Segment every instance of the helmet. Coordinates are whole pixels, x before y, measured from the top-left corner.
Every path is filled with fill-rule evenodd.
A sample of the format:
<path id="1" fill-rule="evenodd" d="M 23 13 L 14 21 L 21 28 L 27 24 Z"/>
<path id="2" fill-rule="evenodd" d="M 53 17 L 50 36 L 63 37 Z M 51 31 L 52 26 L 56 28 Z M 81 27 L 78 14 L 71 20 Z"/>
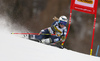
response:
<path id="1" fill-rule="evenodd" d="M 65 26 L 66 26 L 68 20 L 66 16 L 60 16 L 59 19 L 59 24 L 61 24 Z"/>

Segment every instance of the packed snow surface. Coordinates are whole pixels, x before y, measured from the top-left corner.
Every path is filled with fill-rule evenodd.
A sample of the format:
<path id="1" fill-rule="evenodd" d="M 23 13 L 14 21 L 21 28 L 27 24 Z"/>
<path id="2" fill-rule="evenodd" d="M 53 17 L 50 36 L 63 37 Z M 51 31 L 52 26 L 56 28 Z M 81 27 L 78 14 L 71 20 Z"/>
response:
<path id="1" fill-rule="evenodd" d="M 16 36 L 9 33 L 0 32 L 0 61 L 100 61 L 100 57 L 97 57 L 84 54 L 69 50 L 65 49 L 62 49 L 55 47 L 47 45 L 32 41 L 22 38 Z"/>

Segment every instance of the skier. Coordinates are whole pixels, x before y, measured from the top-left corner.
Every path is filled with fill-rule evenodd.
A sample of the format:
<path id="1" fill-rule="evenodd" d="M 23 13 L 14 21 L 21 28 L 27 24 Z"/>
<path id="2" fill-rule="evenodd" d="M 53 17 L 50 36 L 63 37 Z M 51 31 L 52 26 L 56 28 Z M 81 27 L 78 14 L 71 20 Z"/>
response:
<path id="1" fill-rule="evenodd" d="M 52 18 L 55 20 L 52 24 L 51 27 L 49 27 L 40 31 L 39 35 L 29 35 L 29 39 L 34 39 L 32 40 L 36 39 L 42 42 L 43 43 L 47 43 L 47 44 L 51 43 L 55 43 L 59 41 L 62 42 L 66 41 L 65 40 L 65 38 L 67 31 L 66 25 L 68 20 L 66 16 L 60 16 L 59 19 L 56 17 Z M 53 35 L 52 36 L 52 34 L 53 34 Z"/>

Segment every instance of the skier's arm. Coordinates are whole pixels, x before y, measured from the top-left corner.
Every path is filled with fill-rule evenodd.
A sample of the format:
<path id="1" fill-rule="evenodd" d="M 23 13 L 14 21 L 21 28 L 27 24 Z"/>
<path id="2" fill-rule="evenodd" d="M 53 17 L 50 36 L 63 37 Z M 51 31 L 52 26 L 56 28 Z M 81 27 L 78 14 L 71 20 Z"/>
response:
<path id="1" fill-rule="evenodd" d="M 51 29 L 55 32 L 57 30 L 55 29 L 58 24 L 58 21 L 54 21 L 51 26 Z"/>
<path id="2" fill-rule="evenodd" d="M 67 29 L 65 29 L 62 34 L 61 37 L 60 41 L 64 42 L 66 38 Z"/>

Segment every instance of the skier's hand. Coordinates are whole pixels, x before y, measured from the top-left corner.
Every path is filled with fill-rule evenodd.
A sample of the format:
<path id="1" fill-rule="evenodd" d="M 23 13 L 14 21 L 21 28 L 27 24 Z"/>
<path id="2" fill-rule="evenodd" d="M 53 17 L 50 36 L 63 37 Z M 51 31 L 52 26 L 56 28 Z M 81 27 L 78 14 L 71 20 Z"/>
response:
<path id="1" fill-rule="evenodd" d="M 59 40 L 62 42 L 64 40 Z"/>
<path id="2" fill-rule="evenodd" d="M 61 39 L 59 39 L 63 41 L 61 42 L 64 42 L 66 38 L 65 36 L 61 36 Z"/>
<path id="3" fill-rule="evenodd" d="M 58 21 L 58 19 L 55 15 L 53 19 L 53 20 Z"/>
<path id="4" fill-rule="evenodd" d="M 64 42 L 65 40 L 60 39 L 61 42 Z"/>

